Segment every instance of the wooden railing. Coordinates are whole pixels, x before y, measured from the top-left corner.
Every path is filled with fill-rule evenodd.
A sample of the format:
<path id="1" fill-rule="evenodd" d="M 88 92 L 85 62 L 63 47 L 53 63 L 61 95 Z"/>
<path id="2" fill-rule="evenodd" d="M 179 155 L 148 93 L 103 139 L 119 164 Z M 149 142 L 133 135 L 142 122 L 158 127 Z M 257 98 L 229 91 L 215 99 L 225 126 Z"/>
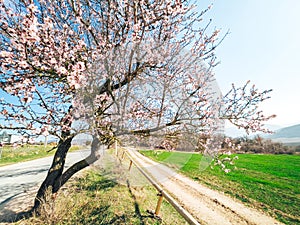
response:
<path id="1" fill-rule="evenodd" d="M 128 151 L 124 148 L 120 148 L 119 150 L 117 144 L 115 153 L 118 158 L 122 161 L 125 159 L 125 155 L 130 160 L 129 167 L 129 171 L 131 168 L 133 164 L 147 180 L 155 187 L 158 192 L 158 196 L 159 196 L 158 200 L 154 214 L 158 217 L 159 213 L 163 199 L 164 197 L 175 209 L 189 224 L 194 225 L 200 225 L 200 223 L 187 211 L 169 194 L 156 182 L 154 178 L 149 175 L 143 168 L 142 170 L 142 166 L 134 160 Z"/>

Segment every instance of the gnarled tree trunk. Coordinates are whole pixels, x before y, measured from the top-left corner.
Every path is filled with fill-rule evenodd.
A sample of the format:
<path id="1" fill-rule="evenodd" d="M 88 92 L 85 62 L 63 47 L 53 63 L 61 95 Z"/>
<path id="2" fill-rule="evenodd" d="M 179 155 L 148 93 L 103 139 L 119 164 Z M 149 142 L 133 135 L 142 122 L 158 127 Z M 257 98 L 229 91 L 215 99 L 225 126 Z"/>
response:
<path id="1" fill-rule="evenodd" d="M 99 158 L 97 155 L 97 151 L 99 148 L 101 143 L 97 137 L 94 137 L 91 147 L 91 154 L 84 159 L 74 164 L 63 173 L 66 157 L 67 153 L 71 146 L 71 142 L 74 137 L 70 137 L 65 140 L 61 140 L 59 143 L 58 148 L 54 156 L 52 164 L 49 170 L 46 178 L 40 187 L 35 198 L 34 205 L 32 210 L 38 214 L 40 213 L 40 208 L 41 204 L 47 201 L 46 196 L 47 198 L 48 190 L 53 194 L 57 193 L 62 186 L 76 173 L 81 170 L 85 168 L 94 162 Z"/>
<path id="2" fill-rule="evenodd" d="M 57 185 L 61 182 L 61 178 L 63 171 L 64 167 L 67 153 L 71 146 L 71 142 L 73 138 L 74 137 L 70 137 L 64 140 L 60 140 L 57 150 L 54 155 L 51 167 L 49 168 L 48 173 L 45 179 L 41 185 L 36 195 L 34 202 L 33 210 L 37 212 L 38 214 L 41 203 L 46 201 L 46 195 L 48 190 L 52 190 L 52 194 L 57 192 L 59 188 L 55 190 L 54 186 L 58 187 L 62 185 Z"/>

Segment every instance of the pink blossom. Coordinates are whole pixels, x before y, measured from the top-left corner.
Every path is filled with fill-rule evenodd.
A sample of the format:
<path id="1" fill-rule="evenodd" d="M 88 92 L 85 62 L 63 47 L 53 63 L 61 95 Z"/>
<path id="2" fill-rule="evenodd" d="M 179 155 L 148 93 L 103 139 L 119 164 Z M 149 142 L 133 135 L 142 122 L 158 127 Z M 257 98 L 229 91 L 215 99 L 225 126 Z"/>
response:
<path id="1" fill-rule="evenodd" d="M 4 57 L 10 57 L 12 54 L 10 52 L 4 51 L 0 51 L 0 57 L 6 58 Z"/>
<path id="2" fill-rule="evenodd" d="M 67 74 L 68 72 L 65 67 L 59 67 L 58 70 L 59 73 L 62 74 Z"/>
<path id="3" fill-rule="evenodd" d="M 230 171 L 230 169 L 224 169 L 225 174 L 226 173 L 229 173 Z"/>
<path id="4" fill-rule="evenodd" d="M 43 126 L 41 129 L 41 134 L 45 136 L 48 136 L 49 135 L 48 128 L 47 126 Z"/>
<path id="5" fill-rule="evenodd" d="M 37 12 L 37 6 L 33 5 L 35 4 L 31 4 L 27 7 L 30 11 L 35 12 Z"/>
<path id="6" fill-rule="evenodd" d="M 51 58 L 50 63 L 52 64 L 56 64 L 57 62 L 55 58 Z"/>

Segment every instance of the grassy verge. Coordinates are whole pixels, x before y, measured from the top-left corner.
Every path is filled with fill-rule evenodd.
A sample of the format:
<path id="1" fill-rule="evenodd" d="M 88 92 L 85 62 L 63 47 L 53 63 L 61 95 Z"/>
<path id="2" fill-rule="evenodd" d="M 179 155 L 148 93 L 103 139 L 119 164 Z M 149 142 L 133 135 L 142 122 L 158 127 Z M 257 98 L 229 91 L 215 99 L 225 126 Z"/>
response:
<path id="1" fill-rule="evenodd" d="M 236 169 L 226 175 L 219 167 L 208 168 L 201 172 L 201 162 L 203 162 L 202 155 L 196 154 L 174 152 L 152 151 L 140 151 L 145 155 L 157 161 L 160 161 L 178 169 L 185 174 L 196 180 L 209 186 L 210 187 L 224 192 L 239 199 L 247 204 L 252 205 L 267 212 L 274 217 L 287 224 L 300 224 L 300 159 L 300 155 L 260 155 L 244 154 L 238 155 L 239 159 L 236 162 Z"/>
<path id="2" fill-rule="evenodd" d="M 102 224 L 154 224 L 186 224 L 177 212 L 164 200 L 160 213 L 162 219 L 153 216 L 146 211 L 155 209 L 157 201 L 156 191 L 150 185 L 142 187 L 133 187 L 129 183 L 121 185 L 109 177 L 100 175 L 98 171 L 93 171 L 89 170 L 86 175 L 75 179 L 68 187 L 61 191 L 56 201 L 45 205 L 44 210 L 47 212 L 38 217 L 33 217 L 27 220 L 19 222 L 19 224 L 33 225 L 48 224 L 62 224 L 66 225 L 83 224 L 87 225 Z"/>
<path id="3" fill-rule="evenodd" d="M 0 166 L 2 166 L 20 162 L 36 159 L 53 155 L 55 151 L 49 151 L 54 146 L 49 146 L 45 147 L 42 145 L 26 145 L 24 146 L 15 148 L 10 146 L 4 146 L 0 151 L 1 151 Z M 72 146 L 70 151 L 79 150 L 80 146 Z"/>

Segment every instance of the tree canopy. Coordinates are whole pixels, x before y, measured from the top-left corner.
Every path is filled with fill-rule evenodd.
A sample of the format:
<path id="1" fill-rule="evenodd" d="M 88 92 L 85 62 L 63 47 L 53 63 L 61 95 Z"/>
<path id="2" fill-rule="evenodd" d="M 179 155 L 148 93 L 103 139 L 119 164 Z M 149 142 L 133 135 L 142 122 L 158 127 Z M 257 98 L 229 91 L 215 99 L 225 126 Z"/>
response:
<path id="1" fill-rule="evenodd" d="M 79 133 L 88 133 L 94 137 L 89 163 L 97 159 L 95 151 L 101 144 L 109 145 L 116 139 L 123 140 L 134 135 L 139 137 L 153 135 L 169 134 L 177 137 L 183 134 L 192 134 L 196 138 L 205 135 L 210 137 L 219 132 L 226 119 L 236 125 L 249 131 L 264 130 L 262 124 L 273 116 L 263 116 L 257 105 L 268 98 L 269 90 L 260 92 L 255 86 L 249 87 L 249 81 L 245 86 L 238 88 L 233 85 L 227 94 L 223 95 L 216 89 L 212 68 L 217 64 L 215 50 L 226 34 L 219 37 L 220 29 L 208 33 L 209 22 L 203 22 L 203 16 L 210 7 L 200 12 L 195 7 L 196 2 L 184 0 L 139 1 L 129 0 L 56 0 L 34 0 L 6 1 L 0 0 L 0 85 L 4 98 L 0 100 L 1 129 L 13 129 L 31 135 L 55 135 L 59 141 L 51 168 L 37 195 L 36 207 L 39 199 L 43 197 L 47 188 L 51 187 L 53 194 L 75 173 L 88 165 L 87 159 L 83 159 L 63 173 L 65 158 L 73 138 Z M 217 145 L 213 147 L 207 145 L 208 149 L 218 149 Z"/>

